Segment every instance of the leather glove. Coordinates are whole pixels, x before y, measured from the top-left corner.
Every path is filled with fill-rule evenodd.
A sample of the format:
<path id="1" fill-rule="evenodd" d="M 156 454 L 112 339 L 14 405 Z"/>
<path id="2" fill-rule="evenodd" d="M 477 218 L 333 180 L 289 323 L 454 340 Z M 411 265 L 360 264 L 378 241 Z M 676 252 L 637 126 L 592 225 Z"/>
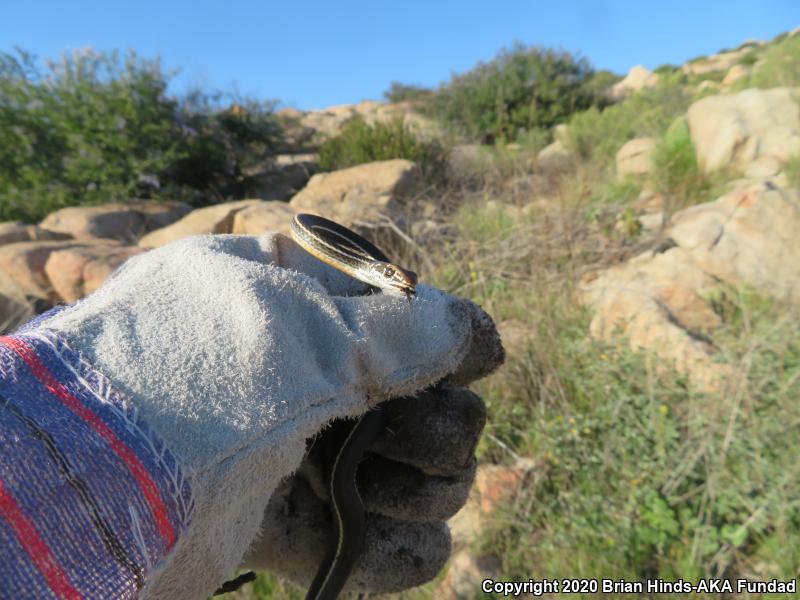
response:
<path id="1" fill-rule="evenodd" d="M 386 294 L 358 296 L 364 286 L 305 253 L 284 235 L 272 234 L 260 237 L 209 236 L 184 239 L 131 259 L 94 294 L 39 324 L 32 334 L 46 330 L 57 336 L 108 380 L 130 409 L 158 435 L 173 454 L 190 488 L 192 510 L 176 541 L 165 555 L 146 558 L 144 598 L 200 598 L 208 596 L 242 564 L 244 555 L 265 522 L 265 533 L 282 521 L 289 534 L 275 539 L 275 548 L 295 538 L 298 547 L 320 548 L 319 513 L 300 519 L 282 513 L 293 493 L 305 493 L 299 485 L 286 484 L 266 508 L 279 483 L 299 468 L 306 452 L 306 441 L 334 419 L 355 416 L 388 399 L 408 396 L 444 379 L 457 386 L 488 373 L 502 362 L 502 347 L 489 317 L 475 305 L 421 284 L 413 301 Z M 378 514 L 370 520 L 367 550 L 356 580 L 362 586 L 379 590 L 379 578 L 366 572 L 397 564 L 390 555 L 417 548 L 412 564 L 431 557 L 432 564 L 442 564 L 447 538 L 441 523 L 461 503 L 471 475 L 469 461 L 476 434 L 474 425 L 452 463 L 430 457 L 422 441 L 416 449 L 413 440 L 423 426 L 405 416 L 393 441 L 383 436 L 383 460 L 395 461 L 394 473 L 401 473 L 403 463 L 419 469 L 425 481 L 399 476 L 391 482 L 373 474 L 365 492 L 368 509 Z M 448 406 L 447 401 L 476 405 L 464 391 L 441 390 L 404 402 Z M 393 502 L 387 491 L 424 482 L 411 506 Z M 309 569 L 273 560 L 268 565 L 306 581 Z M 388 588 L 412 585 L 420 580 L 405 566 L 406 583 L 390 578 Z M 432 511 L 432 498 L 449 498 L 443 510 Z M 459 417 L 442 416 L 438 422 L 456 424 Z M 314 505 L 309 494 L 302 506 L 310 511 Z M 403 414 L 428 415 L 413 408 Z M 380 462 L 373 462 L 372 472 L 381 471 Z M 306 491 L 315 489 L 312 475 Z M 261 550 L 272 541 L 265 535 Z"/>

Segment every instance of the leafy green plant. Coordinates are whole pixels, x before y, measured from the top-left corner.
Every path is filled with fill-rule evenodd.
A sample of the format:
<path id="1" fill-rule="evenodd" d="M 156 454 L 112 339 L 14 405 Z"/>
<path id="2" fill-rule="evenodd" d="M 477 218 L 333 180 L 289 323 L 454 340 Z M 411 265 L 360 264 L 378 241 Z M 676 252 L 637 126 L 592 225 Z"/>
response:
<path id="1" fill-rule="evenodd" d="M 657 189 L 667 196 L 669 208 L 674 209 L 710 200 L 721 191 L 721 176 L 707 175 L 702 172 L 698 164 L 695 150 L 686 118 L 682 116 L 674 121 L 663 136 L 659 139 L 653 152 L 653 161 L 654 169 L 652 177 Z"/>
<path id="2" fill-rule="evenodd" d="M 800 85 L 800 36 L 795 35 L 771 44 L 761 51 L 762 64 L 755 68 L 750 79 L 749 86 L 762 88 L 779 87 L 791 87 Z"/>
<path id="3" fill-rule="evenodd" d="M 546 128 L 562 122 L 573 113 L 605 101 L 590 83 L 594 72 L 585 59 L 575 57 L 568 53 L 517 44 L 509 50 L 503 50 L 491 61 L 479 64 L 467 73 L 453 76 L 450 82 L 440 88 L 433 99 L 433 111 L 454 129 L 471 137 L 489 142 L 499 139 L 507 141 L 516 139 L 521 133 L 533 128 Z"/>
<path id="4" fill-rule="evenodd" d="M 195 94 L 194 105 L 202 99 L 205 103 L 201 110 L 167 95 L 168 76 L 164 74 L 158 60 L 146 60 L 131 52 L 123 57 L 117 52 L 103 53 L 83 49 L 43 67 L 30 55 L 20 50 L 15 55 L 0 53 L 0 219 L 38 220 L 50 211 L 66 206 L 136 198 L 179 198 L 201 203 L 239 193 L 246 160 L 263 155 L 280 138 L 268 104 L 252 103 L 239 112 L 212 105 L 209 95 Z"/>
<path id="5" fill-rule="evenodd" d="M 405 84 L 395 81 L 390 84 L 390 88 L 384 93 L 384 97 L 387 101 L 395 103 L 399 102 L 424 100 L 430 97 L 434 91 L 423 86 L 409 84 Z"/>
<path id="6" fill-rule="evenodd" d="M 422 141 L 399 119 L 383 122 L 377 122 L 371 125 L 358 117 L 345 125 L 339 134 L 324 142 L 319 151 L 321 171 L 330 171 L 375 161 L 402 158 L 414 161 L 419 165 L 426 179 L 434 183 L 443 175 L 444 161 L 444 152 L 442 146 L 436 141 Z"/>
<path id="7" fill-rule="evenodd" d="M 623 144 L 630 139 L 641 136 L 657 136 L 663 133 L 672 121 L 679 115 L 684 113 L 691 102 L 691 98 L 684 88 L 685 76 L 679 72 L 672 75 L 662 75 L 655 87 L 642 90 L 619 103 L 602 109 L 593 107 L 572 116 L 568 123 L 571 147 L 583 158 L 587 160 L 610 165 L 616 153 Z"/>

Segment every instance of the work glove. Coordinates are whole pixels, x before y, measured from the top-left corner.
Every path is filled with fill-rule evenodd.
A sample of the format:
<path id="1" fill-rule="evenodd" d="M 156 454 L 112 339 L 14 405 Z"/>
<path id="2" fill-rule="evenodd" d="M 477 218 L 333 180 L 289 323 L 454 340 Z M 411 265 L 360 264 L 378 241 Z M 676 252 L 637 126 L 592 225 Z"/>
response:
<path id="1" fill-rule="evenodd" d="M 458 387 L 495 369 L 503 360 L 503 351 L 490 317 L 473 304 L 421 284 L 412 300 L 388 294 L 363 295 L 364 285 L 310 256 L 284 235 L 270 234 L 261 237 L 207 236 L 184 239 L 128 260 L 98 291 L 22 333 L 78 355 L 82 365 L 103 382 L 104 395 L 119 394 L 121 404 L 152 441 L 155 454 L 170 455 L 173 494 L 180 498 L 175 539 L 160 554 L 144 552 L 143 598 L 205 598 L 242 566 L 264 566 L 306 585 L 322 555 L 329 519 L 314 450 L 295 478 L 312 442 L 333 420 L 357 416 L 386 401 L 386 426 L 362 470 L 368 518 L 367 547 L 352 579 L 356 587 L 376 591 L 401 589 L 431 578 L 447 558 L 449 541 L 443 521 L 463 505 L 474 468 L 472 452 L 484 419 L 481 401 Z M 149 531 L 139 511 L 135 520 L 137 531 Z M 150 548 L 144 534 L 140 546 Z"/>

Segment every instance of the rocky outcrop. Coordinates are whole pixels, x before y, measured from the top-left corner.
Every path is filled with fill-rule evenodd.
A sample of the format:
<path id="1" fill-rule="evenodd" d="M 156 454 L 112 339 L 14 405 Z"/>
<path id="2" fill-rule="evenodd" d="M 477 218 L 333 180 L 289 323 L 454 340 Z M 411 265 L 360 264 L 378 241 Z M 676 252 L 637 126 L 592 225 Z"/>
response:
<path id="1" fill-rule="evenodd" d="M 55 232 L 44 229 L 36 225 L 30 225 L 17 221 L 0 223 L 0 245 L 10 244 L 18 242 L 29 241 L 62 240 L 72 238 L 69 234 Z"/>
<path id="2" fill-rule="evenodd" d="M 716 54 L 700 59 L 692 61 L 683 65 L 682 71 L 687 74 L 700 75 L 721 71 L 727 71 L 736 64 L 746 55 L 752 51 L 752 47 L 748 45 L 735 50 Z"/>
<path id="3" fill-rule="evenodd" d="M 57 251 L 77 247 L 97 245 L 119 245 L 115 240 L 87 240 L 38 241 L 21 242 L 0 246 L 0 270 L 14 281 L 21 293 L 28 297 L 38 299 L 47 303 L 54 303 L 59 301 L 60 297 L 55 291 L 45 270 L 45 266 L 51 254 Z"/>
<path id="4" fill-rule="evenodd" d="M 729 86 L 739 81 L 749 77 L 751 70 L 743 65 L 735 64 L 730 68 L 721 82 L 723 86 Z"/>
<path id="5" fill-rule="evenodd" d="M 146 251 L 137 247 L 102 244 L 104 245 L 76 246 L 51 252 L 48 257 L 44 267 L 44 272 L 56 294 L 65 302 L 72 303 L 96 290 L 119 266 L 129 258 Z"/>
<path id="6" fill-rule="evenodd" d="M 297 154 L 283 154 L 276 156 L 265 165 L 245 174 L 252 177 L 252 186 L 253 195 L 259 198 L 267 200 L 287 200 L 304 187 L 309 179 L 318 169 L 318 155 L 314 153 L 301 153 Z"/>
<path id="7" fill-rule="evenodd" d="M 655 140 L 651 138 L 635 138 L 625 143 L 616 154 L 616 168 L 618 176 L 623 177 L 628 175 L 639 176 L 647 175 L 652 171 L 653 165 L 651 156 L 655 146 Z"/>
<path id="8" fill-rule="evenodd" d="M 642 65 L 635 65 L 623 79 L 612 86 L 610 92 L 611 97 L 619 100 L 631 94 L 639 91 L 645 88 L 653 87 L 658 83 L 659 75 L 651 72 Z"/>
<path id="9" fill-rule="evenodd" d="M 92 238 L 113 239 L 128 243 L 134 243 L 143 235 L 152 230 L 164 227 L 176 221 L 191 211 L 191 207 L 185 203 L 176 202 L 134 201 L 126 203 L 110 203 L 92 206 L 79 206 L 63 208 L 48 215 L 40 224 L 42 229 L 76 238 Z"/>
<path id="10" fill-rule="evenodd" d="M 688 122 L 700 167 L 706 172 L 728 167 L 745 172 L 749 165 L 763 157 L 771 157 L 782 162 L 800 153 L 800 105 L 798 101 L 799 88 L 774 88 L 765 90 L 748 89 L 736 94 L 725 94 L 706 97 L 692 104 L 688 111 Z"/>
<path id="11" fill-rule="evenodd" d="M 534 479 L 538 473 L 536 464 L 532 459 L 521 458 L 512 466 L 487 465 L 478 467 L 475 484 L 465 505 L 448 523 L 452 538 L 452 556 L 447 569 L 447 574 L 437 587 L 435 597 L 445 599 L 473 598 L 483 579 L 496 576 L 500 571 L 500 561 L 498 557 L 489 554 L 475 555 L 473 546 L 479 538 L 482 532 L 501 506 L 514 501 L 518 493 Z"/>
<path id="12" fill-rule="evenodd" d="M 657 252 L 649 251 L 623 264 L 585 277 L 581 286 L 581 300 L 595 310 L 590 329 L 592 336 L 608 340 L 623 334 L 635 350 L 647 350 L 670 362 L 703 389 L 716 389 L 730 373 L 728 366 L 715 361 L 714 332 L 722 322 L 706 299 L 722 282 L 735 286 L 749 286 L 764 294 L 789 302 L 800 303 L 800 197 L 798 190 L 780 189 L 768 182 L 755 182 L 735 190 L 713 202 L 692 207 L 675 214 L 667 231 L 670 241 Z"/>
<path id="13" fill-rule="evenodd" d="M 291 109 L 283 110 L 279 114 L 288 124 L 286 128 L 288 136 L 296 139 L 299 147 L 316 146 L 325 140 L 338 134 L 346 123 L 356 118 L 361 118 L 369 124 L 399 120 L 410 130 L 420 137 L 427 139 L 441 135 L 442 131 L 438 123 L 416 112 L 414 102 L 383 103 L 368 100 L 355 104 L 337 105 L 314 111 L 302 112 Z"/>
<path id="14" fill-rule="evenodd" d="M 307 186 L 290 201 L 291 208 L 299 212 L 309 212 L 322 215 L 348 226 L 360 220 L 373 220 L 383 215 L 394 219 L 399 217 L 404 200 L 417 190 L 421 179 L 420 169 L 414 162 L 402 159 L 397 159 L 364 164 L 334 172 L 314 175 Z"/>
<path id="15" fill-rule="evenodd" d="M 296 212 L 287 202 L 267 201 L 243 209 L 235 213 L 231 234 L 259 235 L 269 231 L 277 231 L 288 235 L 290 231 L 290 225 L 293 217 Z"/>
<path id="16" fill-rule="evenodd" d="M 139 246 L 145 248 L 153 248 L 161 246 L 175 240 L 194 235 L 217 233 L 231 233 L 234 219 L 236 213 L 250 206 L 261 204 L 261 200 L 242 200 L 233 202 L 228 202 L 194 210 L 181 219 L 166 227 L 157 229 L 146 235 L 139 240 Z"/>

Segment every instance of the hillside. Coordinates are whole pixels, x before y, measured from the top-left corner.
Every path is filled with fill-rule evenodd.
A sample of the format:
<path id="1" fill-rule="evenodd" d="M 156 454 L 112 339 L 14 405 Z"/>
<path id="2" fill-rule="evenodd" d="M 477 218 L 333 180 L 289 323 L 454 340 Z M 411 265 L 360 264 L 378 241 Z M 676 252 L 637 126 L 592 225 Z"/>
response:
<path id="1" fill-rule="evenodd" d="M 395 86 L 395 102 L 365 102 L 310 112 L 235 104 L 192 121 L 194 146 L 166 148 L 162 161 L 114 182 L 111 196 L 92 195 L 86 206 L 65 182 L 55 197 L 44 183 L 6 174 L 0 185 L 0 208 L 9 222 L 0 223 L 0 310 L 7 330 L 48 307 L 89 295 L 127 258 L 188 235 L 285 231 L 294 212 L 319 212 L 365 234 L 428 282 L 481 304 L 497 321 L 509 357 L 503 368 L 477 387 L 489 410 L 473 499 L 452 521 L 454 552 L 449 569 L 428 586 L 399 595 L 403 598 L 472 598 L 484 578 L 511 580 L 578 578 L 696 580 L 703 578 L 789 580 L 800 572 L 800 483 L 795 462 L 800 443 L 800 30 L 766 42 L 752 41 L 682 65 L 632 69 L 624 78 L 593 70 L 567 55 L 516 48 L 437 90 Z M 506 78 L 508 67 L 545 69 L 534 98 L 493 97 L 496 115 L 478 103 L 493 77 Z M 204 135 L 230 152 L 213 164 L 236 164 L 235 175 L 220 167 L 211 183 L 173 176 L 177 163 L 188 169 L 211 154 L 193 153 Z M 237 593 L 240 598 L 301 597 L 299 590 L 264 574 L 254 585 Z M 148 190 L 139 177 L 152 168 L 161 184 Z M 167 163 L 173 152 L 187 162 Z"/>

